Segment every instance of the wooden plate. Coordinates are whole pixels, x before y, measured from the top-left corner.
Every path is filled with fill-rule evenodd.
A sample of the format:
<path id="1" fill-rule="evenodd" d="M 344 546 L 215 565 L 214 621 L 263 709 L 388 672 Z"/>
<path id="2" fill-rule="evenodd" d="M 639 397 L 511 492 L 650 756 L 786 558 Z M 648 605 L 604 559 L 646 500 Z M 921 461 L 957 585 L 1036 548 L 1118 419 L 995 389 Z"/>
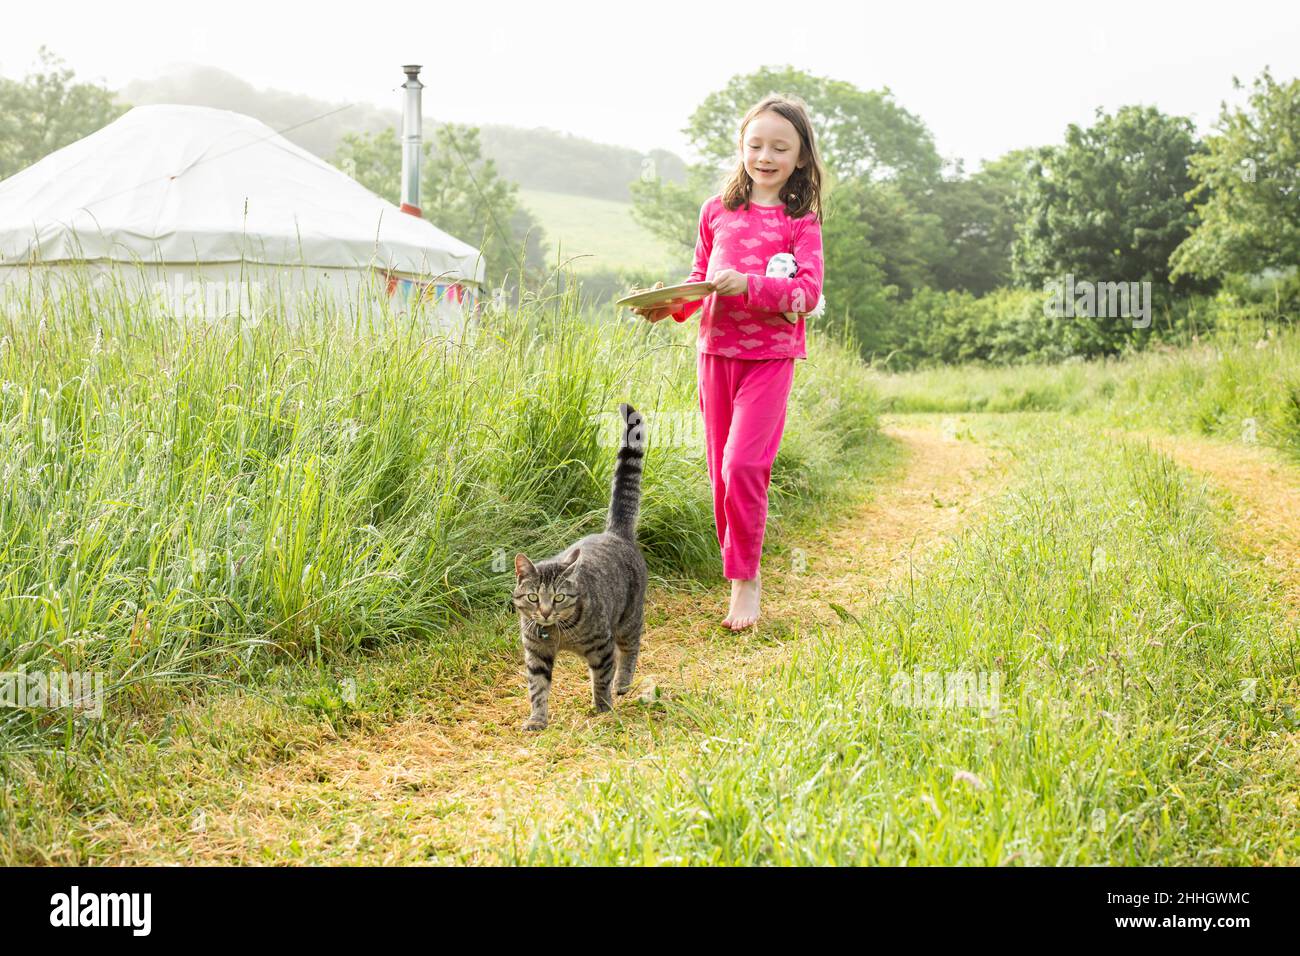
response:
<path id="1" fill-rule="evenodd" d="M 714 292 L 714 285 L 710 282 L 695 282 L 637 291 L 616 301 L 618 307 L 637 308 L 652 308 L 668 306 L 698 300 Z"/>

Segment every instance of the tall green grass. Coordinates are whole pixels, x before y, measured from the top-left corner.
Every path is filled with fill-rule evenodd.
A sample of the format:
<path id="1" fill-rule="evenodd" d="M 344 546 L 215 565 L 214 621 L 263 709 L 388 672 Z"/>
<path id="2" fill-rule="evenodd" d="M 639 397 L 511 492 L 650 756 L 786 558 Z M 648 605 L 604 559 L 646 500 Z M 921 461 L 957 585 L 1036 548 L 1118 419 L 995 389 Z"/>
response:
<path id="1" fill-rule="evenodd" d="M 1209 342 L 1183 348 L 1159 347 L 1120 359 L 1006 367 L 972 365 L 880 376 L 877 380 L 886 408 L 899 412 L 1050 411 L 1087 415 L 1130 427 L 1159 428 L 1262 442 L 1300 456 L 1300 329 L 1225 335 Z"/>
<path id="2" fill-rule="evenodd" d="M 209 322 L 182 321 L 117 281 L 76 286 L 57 299 L 29 298 L 3 321 L 0 350 L 0 670 L 100 671 L 120 691 L 168 682 L 255 677 L 274 654 L 313 659 L 441 631 L 479 609 L 500 607 L 509 589 L 515 551 L 546 557 L 579 535 L 602 528 L 616 448 L 611 414 L 625 400 L 646 413 L 652 429 L 640 534 L 653 574 L 704 574 L 720 569 L 702 446 L 688 426 L 697 419 L 693 330 L 654 327 L 581 306 L 577 283 L 558 296 L 530 295 L 517 311 L 488 311 L 472 329 L 435 333 L 422 315 L 361 314 L 324 299 L 280 300 L 256 321 L 236 315 Z M 842 346 L 820 339 L 797 378 L 787 435 L 772 478 L 775 509 L 810 503 L 843 454 L 875 427 L 876 399 L 859 362 Z"/>
<path id="3" fill-rule="evenodd" d="M 1143 446 L 1118 446 L 1068 426 L 1048 435 L 1031 422 L 1005 436 L 1025 453 L 1024 483 L 1002 501 L 988 524 L 965 533 L 914 578 L 854 622 L 825 633 L 763 681 L 668 701 L 669 725 L 680 729 L 659 741 L 652 759 L 616 764 L 609 777 L 579 791 L 567 813 L 552 816 L 503 852 L 505 860 L 548 863 L 819 864 L 1134 864 L 1286 862 L 1300 850 L 1293 806 L 1297 639 L 1252 569 L 1235 564 L 1221 545 L 1221 524 L 1201 485 Z M 920 693 L 927 675 L 985 677 L 985 696 Z"/>

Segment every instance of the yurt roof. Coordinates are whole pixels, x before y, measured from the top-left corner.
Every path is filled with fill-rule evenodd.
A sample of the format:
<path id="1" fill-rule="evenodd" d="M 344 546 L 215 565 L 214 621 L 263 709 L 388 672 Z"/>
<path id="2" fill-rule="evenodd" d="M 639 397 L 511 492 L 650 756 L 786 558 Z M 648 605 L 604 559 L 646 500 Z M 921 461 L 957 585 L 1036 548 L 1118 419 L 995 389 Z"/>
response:
<path id="1" fill-rule="evenodd" d="M 485 270 L 480 251 L 420 218 L 404 213 L 333 166 L 284 138 L 260 121 L 236 112 L 195 106 L 153 105 L 136 107 L 108 126 L 54 153 L 0 183 L 0 265 L 94 261 L 200 264 L 241 261 L 265 265 L 355 269 L 375 266 L 411 277 L 438 276 L 483 283 Z"/>

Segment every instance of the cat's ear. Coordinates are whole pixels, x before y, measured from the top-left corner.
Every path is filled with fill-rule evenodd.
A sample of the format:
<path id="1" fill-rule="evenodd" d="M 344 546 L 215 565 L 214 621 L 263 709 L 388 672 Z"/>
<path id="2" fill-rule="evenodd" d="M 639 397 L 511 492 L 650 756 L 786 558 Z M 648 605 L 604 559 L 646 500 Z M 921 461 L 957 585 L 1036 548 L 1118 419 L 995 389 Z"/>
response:
<path id="1" fill-rule="evenodd" d="M 575 548 L 571 553 L 561 560 L 560 565 L 561 569 L 556 578 L 556 582 L 563 581 L 573 582 L 576 578 L 576 565 L 581 554 L 580 548 Z"/>
<path id="2" fill-rule="evenodd" d="M 517 579 L 536 574 L 536 570 L 533 564 L 524 553 L 520 552 L 515 556 L 515 566 Z"/>

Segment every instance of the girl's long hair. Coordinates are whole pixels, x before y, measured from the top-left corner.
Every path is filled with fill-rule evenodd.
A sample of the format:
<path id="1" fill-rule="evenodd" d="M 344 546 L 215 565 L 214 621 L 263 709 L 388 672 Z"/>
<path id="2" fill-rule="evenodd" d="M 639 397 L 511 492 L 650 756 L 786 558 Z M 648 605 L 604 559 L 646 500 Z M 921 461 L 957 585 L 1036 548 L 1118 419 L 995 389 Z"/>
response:
<path id="1" fill-rule="evenodd" d="M 770 110 L 785 118 L 794 126 L 800 137 L 800 158 L 807 160 L 802 167 L 797 167 L 783 187 L 781 198 L 789 217 L 799 219 L 811 211 L 816 214 L 818 222 L 822 221 L 823 204 L 821 194 L 824 171 L 816 143 L 815 134 L 805 104 L 801 99 L 780 94 L 769 94 L 747 112 L 740 125 L 739 140 L 740 157 L 736 166 L 723 182 L 720 199 L 728 210 L 734 210 L 743 203 L 748 210 L 754 183 L 744 164 L 744 137 L 747 126 L 760 113 Z"/>

